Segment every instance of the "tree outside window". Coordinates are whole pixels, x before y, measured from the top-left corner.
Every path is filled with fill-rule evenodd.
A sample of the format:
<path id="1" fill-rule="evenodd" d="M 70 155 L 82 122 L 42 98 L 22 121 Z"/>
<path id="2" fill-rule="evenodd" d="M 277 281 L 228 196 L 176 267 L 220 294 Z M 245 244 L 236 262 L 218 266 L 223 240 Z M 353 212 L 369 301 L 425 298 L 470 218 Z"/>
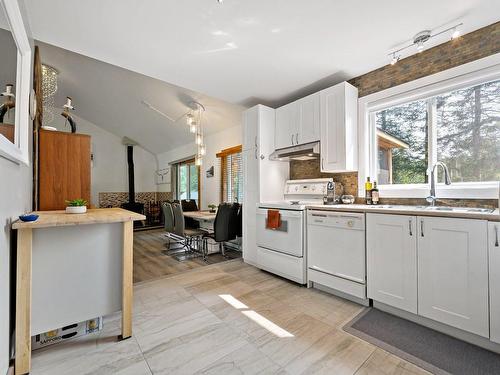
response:
<path id="1" fill-rule="evenodd" d="M 476 182 L 500 180 L 500 81 L 494 81 L 463 89 L 453 91 L 434 97 L 391 107 L 375 113 L 375 124 L 377 131 L 378 155 L 378 181 L 383 184 L 420 184 L 428 182 L 427 169 L 436 161 L 442 161 L 449 167 L 453 182 Z M 430 160 L 429 155 L 435 155 L 435 160 Z"/>

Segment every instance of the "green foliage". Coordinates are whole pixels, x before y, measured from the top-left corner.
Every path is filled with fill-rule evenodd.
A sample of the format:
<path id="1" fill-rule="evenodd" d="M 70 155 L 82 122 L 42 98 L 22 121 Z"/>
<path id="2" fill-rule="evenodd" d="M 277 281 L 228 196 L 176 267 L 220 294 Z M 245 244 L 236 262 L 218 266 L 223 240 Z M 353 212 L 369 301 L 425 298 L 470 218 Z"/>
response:
<path id="1" fill-rule="evenodd" d="M 67 206 L 87 206 L 88 202 L 86 200 L 79 198 L 81 199 L 67 200 L 66 201 Z"/>
<path id="2" fill-rule="evenodd" d="M 213 204 L 209 204 L 207 207 L 212 210 L 213 210 L 218 206 L 214 204 Z"/>
<path id="3" fill-rule="evenodd" d="M 445 163 L 449 168 L 453 182 L 500 181 L 500 81 L 495 81 L 447 93 L 431 98 L 396 106 L 376 113 L 376 126 L 384 131 L 408 144 L 408 149 L 396 148 L 392 150 L 393 184 L 425 183 L 427 179 L 426 171 L 428 167 L 428 108 L 432 107 L 435 112 L 437 139 L 437 159 Z"/>

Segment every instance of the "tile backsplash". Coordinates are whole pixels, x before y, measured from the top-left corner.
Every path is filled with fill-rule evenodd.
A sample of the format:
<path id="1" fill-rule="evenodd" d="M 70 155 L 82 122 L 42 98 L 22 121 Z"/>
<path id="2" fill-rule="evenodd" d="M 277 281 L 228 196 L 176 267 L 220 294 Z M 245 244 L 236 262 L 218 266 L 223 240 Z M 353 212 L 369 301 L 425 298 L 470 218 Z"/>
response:
<path id="1" fill-rule="evenodd" d="M 320 170 L 320 160 L 295 161 L 295 160 L 290 162 L 290 179 L 332 178 L 336 182 L 340 182 L 344 187 L 344 194 L 354 195 L 356 198 L 356 203 L 364 203 L 364 198 L 357 198 L 358 186 L 358 176 L 357 172 L 339 173 L 322 173 Z M 438 199 L 437 204 L 444 206 L 459 206 L 489 208 L 498 208 L 498 199 Z M 393 204 L 416 205 L 427 205 L 426 199 L 416 198 L 380 198 L 380 204 Z"/>
<path id="2" fill-rule="evenodd" d="M 110 207 L 120 207 L 124 203 L 128 202 L 129 192 L 99 192 L 99 207 L 103 208 Z M 172 199 L 172 193 L 168 192 L 137 192 L 135 195 L 135 200 L 140 203 L 144 203 L 170 200 Z"/>

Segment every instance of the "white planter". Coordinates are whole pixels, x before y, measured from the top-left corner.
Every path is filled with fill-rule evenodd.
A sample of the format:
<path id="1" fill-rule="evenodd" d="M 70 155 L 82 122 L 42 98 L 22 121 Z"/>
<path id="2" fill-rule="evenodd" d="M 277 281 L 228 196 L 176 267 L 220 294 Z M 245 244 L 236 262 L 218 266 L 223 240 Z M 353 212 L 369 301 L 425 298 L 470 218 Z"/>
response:
<path id="1" fill-rule="evenodd" d="M 87 207 L 85 206 L 67 206 L 66 209 L 66 213 L 71 214 L 79 214 L 86 213 L 87 209 Z"/>

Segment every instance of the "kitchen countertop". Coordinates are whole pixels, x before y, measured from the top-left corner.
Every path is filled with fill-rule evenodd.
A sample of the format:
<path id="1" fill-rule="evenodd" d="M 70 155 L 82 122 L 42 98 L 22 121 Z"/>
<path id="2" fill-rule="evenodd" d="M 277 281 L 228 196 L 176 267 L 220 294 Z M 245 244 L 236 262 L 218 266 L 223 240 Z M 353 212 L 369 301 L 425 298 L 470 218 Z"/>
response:
<path id="1" fill-rule="evenodd" d="M 429 210 L 422 206 L 394 205 L 382 205 L 344 204 L 340 204 L 336 205 L 308 205 L 307 209 L 330 211 L 360 212 L 394 214 L 442 217 L 458 218 L 479 219 L 500 222 L 500 216 L 499 209 L 496 209 L 492 212 L 467 212 L 467 208 L 463 208 L 463 211 Z"/>
<path id="2" fill-rule="evenodd" d="M 88 209 L 86 213 L 82 214 L 67 214 L 64 210 L 52 211 L 40 211 L 34 212 L 40 216 L 36 221 L 30 222 L 23 222 L 20 220 L 16 220 L 12 225 L 12 229 L 17 229 L 34 228 L 32 229 L 42 228 L 64 226 L 107 223 L 113 223 L 130 221 L 145 220 L 145 216 L 137 213 L 119 208 L 100 208 L 98 209 Z"/>

